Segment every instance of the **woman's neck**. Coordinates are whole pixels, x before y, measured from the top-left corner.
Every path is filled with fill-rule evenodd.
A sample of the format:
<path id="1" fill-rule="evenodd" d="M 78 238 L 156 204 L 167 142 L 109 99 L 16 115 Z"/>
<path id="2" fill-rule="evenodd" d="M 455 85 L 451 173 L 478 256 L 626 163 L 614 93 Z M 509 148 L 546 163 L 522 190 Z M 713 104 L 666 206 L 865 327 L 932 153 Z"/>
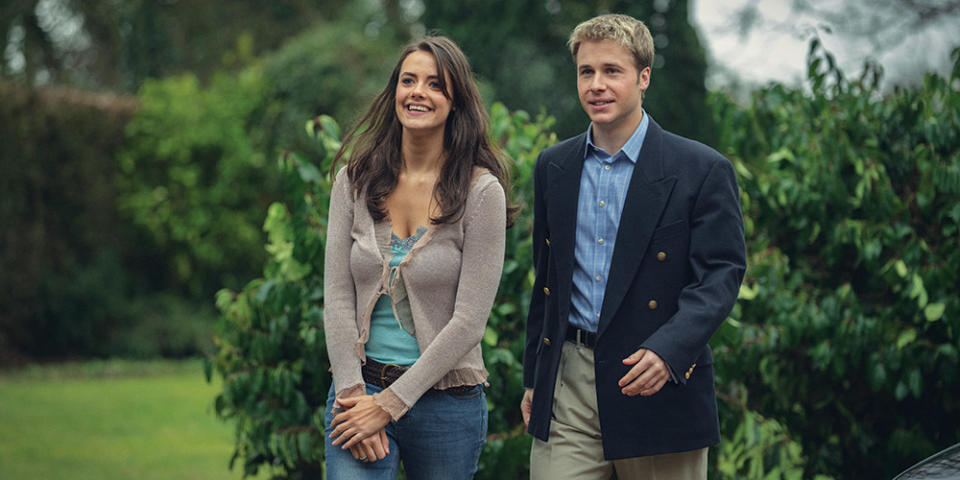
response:
<path id="1" fill-rule="evenodd" d="M 416 133 L 404 130 L 401 147 L 403 158 L 404 169 L 406 173 L 415 175 L 419 174 L 438 173 L 442 167 L 444 159 L 443 152 L 443 131 Z"/>

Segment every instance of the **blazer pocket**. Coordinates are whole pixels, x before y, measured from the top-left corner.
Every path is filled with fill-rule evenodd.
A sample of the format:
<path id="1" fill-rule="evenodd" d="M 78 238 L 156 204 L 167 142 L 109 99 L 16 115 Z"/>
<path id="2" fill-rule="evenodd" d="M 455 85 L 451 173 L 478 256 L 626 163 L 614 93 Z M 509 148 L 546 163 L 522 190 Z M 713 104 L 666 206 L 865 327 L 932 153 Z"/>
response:
<path id="1" fill-rule="evenodd" d="M 680 220 L 657 228 L 653 233 L 651 243 L 657 243 L 664 240 L 669 239 L 689 233 L 689 228 L 686 220 Z"/>

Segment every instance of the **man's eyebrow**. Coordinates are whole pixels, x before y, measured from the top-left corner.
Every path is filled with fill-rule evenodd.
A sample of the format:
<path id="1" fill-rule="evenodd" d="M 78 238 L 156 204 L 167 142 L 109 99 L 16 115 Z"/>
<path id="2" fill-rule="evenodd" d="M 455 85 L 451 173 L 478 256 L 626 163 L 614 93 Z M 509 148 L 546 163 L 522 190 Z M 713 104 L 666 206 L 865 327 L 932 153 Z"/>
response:
<path id="1" fill-rule="evenodd" d="M 613 67 L 622 68 L 622 65 L 618 63 L 614 63 L 606 62 L 607 63 L 603 63 L 599 66 L 604 67 Z M 581 64 L 577 66 L 578 69 L 589 68 L 597 68 L 590 64 Z"/>

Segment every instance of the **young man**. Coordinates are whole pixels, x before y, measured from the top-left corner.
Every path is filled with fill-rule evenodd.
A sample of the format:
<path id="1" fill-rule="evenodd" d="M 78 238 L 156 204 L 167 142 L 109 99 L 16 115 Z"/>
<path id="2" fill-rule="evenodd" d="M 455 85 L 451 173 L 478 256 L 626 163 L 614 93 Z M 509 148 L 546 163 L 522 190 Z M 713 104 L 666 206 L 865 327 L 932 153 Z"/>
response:
<path id="1" fill-rule="evenodd" d="M 592 123 L 586 132 L 543 151 L 536 164 L 533 238 L 536 278 L 528 319 L 524 367 L 525 394 L 520 408 L 529 432 L 535 437 L 531 455 L 532 479 L 623 479 L 706 479 L 707 447 L 720 441 L 710 347 L 706 344 L 733 307 L 745 268 L 745 246 L 736 179 L 731 163 L 709 147 L 664 131 L 641 107 L 650 82 L 654 51 L 650 32 L 642 22 L 625 15 L 602 15 L 578 25 L 568 41 L 576 65 L 578 97 Z"/>

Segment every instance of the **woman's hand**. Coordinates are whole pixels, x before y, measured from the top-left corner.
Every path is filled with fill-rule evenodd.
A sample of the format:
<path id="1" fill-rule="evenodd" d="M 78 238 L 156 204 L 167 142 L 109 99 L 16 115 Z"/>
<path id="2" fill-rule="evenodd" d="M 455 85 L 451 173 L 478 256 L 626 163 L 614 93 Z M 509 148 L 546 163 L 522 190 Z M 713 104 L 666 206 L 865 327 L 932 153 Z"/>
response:
<path id="1" fill-rule="evenodd" d="M 334 440 L 331 445 L 337 446 L 341 444 L 343 449 L 349 449 L 363 440 L 382 430 L 387 423 L 392 419 L 390 415 L 374 402 L 373 397 L 368 395 L 346 398 L 336 400 L 337 404 L 347 410 L 338 414 L 333 419 L 330 425 L 333 430 L 329 437 Z"/>
<path id="2" fill-rule="evenodd" d="M 369 437 L 365 438 L 351 447 L 349 449 L 353 457 L 359 461 L 366 462 L 373 462 L 381 460 L 389 454 L 389 441 L 385 429 L 381 429 L 378 433 Z"/>

